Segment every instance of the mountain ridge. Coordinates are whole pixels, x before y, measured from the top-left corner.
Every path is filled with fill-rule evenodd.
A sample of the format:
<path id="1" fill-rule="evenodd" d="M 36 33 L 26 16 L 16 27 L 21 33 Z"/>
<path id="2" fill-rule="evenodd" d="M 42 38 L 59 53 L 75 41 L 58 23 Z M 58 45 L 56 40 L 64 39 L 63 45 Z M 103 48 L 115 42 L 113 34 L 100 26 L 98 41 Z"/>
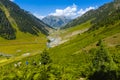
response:
<path id="1" fill-rule="evenodd" d="M 55 28 L 59 28 L 65 25 L 73 19 L 63 16 L 54 16 L 50 15 L 45 17 L 42 19 L 43 22 Z"/>
<path id="2" fill-rule="evenodd" d="M 16 39 L 17 33 L 21 32 L 20 33 L 21 35 L 25 33 L 30 33 L 30 34 L 38 36 L 40 32 L 41 33 L 47 35 L 49 34 L 49 29 L 52 29 L 49 25 L 45 24 L 45 23 L 34 16 L 28 12 L 20 8 L 19 6 L 12 2 L 8 0 L 1 0 L 0 3 L 0 8 L 2 12 L 4 15 L 5 18 L 6 16 L 6 19 L 11 27 L 11 29 L 14 29 L 11 31 L 9 30 L 8 32 L 3 31 L 0 33 L 4 34 L 0 36 L 6 39 Z M 8 36 L 12 35 L 13 36 L 11 33 L 15 34 L 14 35 L 14 36 L 13 38 Z M 3 28 L 4 28 L 5 23 L 6 24 L 4 21 L 4 25 L 0 27 Z M 8 28 L 10 29 L 10 27 Z"/>
<path id="3" fill-rule="evenodd" d="M 92 10 L 83 15 L 83 17 L 77 20 L 73 21 L 70 27 L 65 28 L 61 30 L 59 29 L 57 33 L 50 36 L 52 36 L 58 37 L 62 35 L 62 40 L 68 33 L 71 37 L 65 43 L 55 46 L 57 47 L 50 48 L 42 52 L 42 51 L 38 50 L 42 44 L 38 44 L 38 48 L 34 46 L 31 48 L 29 44 L 27 48 L 25 48 L 25 44 L 23 44 L 22 49 L 17 46 L 17 50 L 15 45 L 15 51 L 20 51 L 21 51 L 22 57 L 21 55 L 17 57 L 11 57 L 6 59 L 6 54 L 1 53 L 1 58 L 3 58 L 0 62 L 0 78 L 3 80 L 9 79 L 12 80 L 22 79 L 29 80 L 58 80 L 120 80 L 120 28 L 120 8 L 115 6 L 116 3 L 111 2 L 102 6 L 96 10 Z M 80 31 L 80 32 L 74 35 L 73 32 L 78 30 Z M 34 38 L 33 37 L 32 42 L 35 39 L 35 42 L 39 39 Z M 1 51 L 6 48 L 3 48 L 3 46 L 0 46 Z M 35 54 L 31 54 L 31 49 L 34 49 L 32 52 Z M 50 39 L 49 42 L 54 41 L 53 37 L 51 41 Z M 85 31 L 86 28 L 90 30 Z M 41 43 L 41 40 L 37 41 Z M 6 47 L 8 51 L 8 46 L 6 46 Z M 82 33 L 80 30 L 84 31 Z M 13 55 L 13 52 L 10 53 Z M 16 53 L 20 54 L 19 52 Z M 11 48 L 10 45 L 9 48 Z M 28 41 L 30 40 L 29 38 Z"/>
<path id="4" fill-rule="evenodd" d="M 93 27 L 98 25 L 95 24 L 98 24 L 98 21 L 100 25 L 100 22 L 100 21 L 105 20 L 104 17 L 107 17 L 108 21 L 109 20 L 111 19 L 108 19 L 109 16 L 114 14 L 117 9 L 119 9 L 120 5 L 119 1 L 117 0 L 114 1 L 109 3 L 107 3 L 97 9 L 93 10 L 91 10 L 87 12 L 81 16 L 75 19 L 67 24 L 63 27 L 60 29 L 63 29 L 71 27 L 76 26 L 87 21 L 92 19 L 91 23 L 93 24 Z M 102 26 L 103 24 L 104 23 L 101 24 Z"/>

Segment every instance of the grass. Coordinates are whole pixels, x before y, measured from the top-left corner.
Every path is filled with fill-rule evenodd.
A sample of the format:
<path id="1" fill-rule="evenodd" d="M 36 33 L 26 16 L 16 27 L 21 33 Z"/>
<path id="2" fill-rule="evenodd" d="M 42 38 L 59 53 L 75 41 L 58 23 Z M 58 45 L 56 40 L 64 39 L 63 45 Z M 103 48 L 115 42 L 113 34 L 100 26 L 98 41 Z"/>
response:
<path id="1" fill-rule="evenodd" d="M 119 62 L 120 54 L 119 40 L 119 36 L 120 30 L 119 23 L 116 23 L 116 25 L 111 25 L 108 27 L 102 27 L 97 30 L 90 32 L 86 32 L 80 35 L 77 35 L 69 41 L 56 47 L 47 50 L 50 54 L 50 58 L 51 56 L 53 63 L 52 61 L 53 66 L 59 69 L 62 74 L 62 79 L 64 80 L 64 79 L 69 77 L 69 80 L 74 80 L 79 79 L 84 76 L 80 76 L 86 74 L 87 75 L 89 72 L 89 67 L 92 63 L 92 59 L 94 58 L 94 51 L 96 47 L 95 45 L 99 39 L 101 39 L 103 40 L 105 44 L 112 43 L 111 41 L 116 42 L 116 40 L 118 44 L 111 47 L 108 44 L 107 47 L 114 60 L 115 61 L 117 62 L 117 66 L 120 66 L 120 60 Z M 11 73 L 11 72 L 13 73 L 14 72 L 19 75 L 20 74 L 25 73 L 26 73 L 25 70 L 29 72 L 29 69 L 31 71 L 30 74 L 39 72 L 38 66 L 37 68 L 31 65 L 30 65 L 26 67 L 25 62 L 27 60 L 31 63 L 34 59 L 38 63 L 40 59 L 40 55 L 37 53 L 41 53 L 39 51 L 35 54 L 37 55 L 32 55 L 28 57 L 24 57 L 26 58 L 20 56 L 15 58 L 7 59 L 10 61 L 5 61 L 5 63 L 1 63 L 0 65 L 3 66 L 2 69 L 2 75 L 5 75 L 7 70 Z M 22 61 L 23 65 L 19 68 L 14 68 L 14 63 L 17 63 L 19 60 Z M 92 46 L 89 45 L 94 45 L 94 49 Z M 89 49 L 86 48 L 89 46 Z M 57 73 L 57 69 L 55 72 Z M 12 69 L 9 68 L 12 67 Z M 26 76 L 28 74 L 27 72 Z M 10 65 L 5 65 L 8 64 Z M 19 74 L 18 73 L 19 70 Z M 113 39 L 115 40 L 112 40 Z"/>
<path id="2" fill-rule="evenodd" d="M 16 62 L 22 60 L 23 60 L 29 57 L 30 58 L 32 56 L 34 56 L 39 54 L 43 51 L 37 50 L 32 53 L 34 54 L 30 54 L 29 56 L 24 56 L 22 55 L 14 57 L 8 59 L 6 58 L 0 61 L 0 66 L 2 66 L 6 65 L 10 63 Z"/>
<path id="3" fill-rule="evenodd" d="M 9 59 L 6 59 L 8 58 L 4 56 L 0 57 L 0 64 L 6 64 L 14 61 L 17 60 L 24 58 L 22 55 L 27 53 L 31 53 L 29 54 L 32 55 L 36 53 L 37 51 L 41 52 L 42 51 L 46 48 L 46 44 L 47 40 L 45 35 L 41 33 L 37 34 L 40 36 L 33 35 L 29 33 L 25 33 L 20 31 L 18 28 L 18 26 L 13 18 L 11 17 L 9 12 L 7 8 L 3 5 L 2 4 L 1 2 L 0 5 L 0 9 L 1 7 L 4 12 L 7 18 L 11 24 L 14 29 L 16 29 L 16 39 L 14 40 L 7 40 L 0 37 L 0 53 L 2 53 L 6 55 L 11 55 L 13 56 Z M 18 58 L 20 59 L 15 59 Z"/>
<path id="4" fill-rule="evenodd" d="M 41 33 L 37 34 L 40 36 L 33 35 L 29 33 L 25 33 L 20 31 L 18 28 L 18 26 L 14 19 L 12 18 L 7 8 L 1 3 L 0 4 L 0 9 L 1 7 L 4 12 L 7 18 L 11 24 L 14 29 L 16 29 L 16 39 L 14 40 L 6 40 L 2 38 L 0 38 L 0 52 L 4 53 L 5 54 L 12 54 L 14 56 L 20 56 L 22 54 L 29 53 L 27 52 L 31 53 L 35 52 L 37 50 L 42 50 L 40 51 L 44 50 L 45 47 L 46 49 L 46 43 L 47 41 L 46 36 Z"/>
<path id="5" fill-rule="evenodd" d="M 23 54 L 29 52 L 30 53 L 37 50 L 44 50 L 42 49 L 46 48 L 46 41 L 47 43 L 46 37 L 42 36 L 44 37 L 37 36 L 39 37 L 35 36 L 32 36 L 34 37 L 26 37 L 21 39 L 11 40 L 2 40 L 0 39 L 1 40 L 0 45 L 0 52 L 8 54 L 12 54 L 17 55 Z"/>
<path id="6" fill-rule="evenodd" d="M 80 35 L 78 34 L 73 37 L 67 42 L 56 47 L 48 49 L 48 53 L 49 52 L 53 62 L 51 63 L 55 66 L 57 66 L 62 73 L 62 77 L 71 77 L 71 80 L 73 79 L 75 80 L 76 78 L 78 79 L 84 76 L 81 76 L 83 72 L 86 76 L 88 74 L 87 71 L 89 71 L 88 67 L 92 64 L 92 60 L 94 57 L 94 51 L 96 47 L 96 44 L 101 38 L 106 45 L 109 51 L 117 65 L 120 67 L 120 28 L 119 26 L 120 22 L 119 22 L 114 25 L 109 25 L 109 27 L 102 27 L 96 30 L 88 32 L 85 32 Z M 11 54 L 15 56 L 9 59 L 3 58 L 0 62 L 0 66 L 3 66 L 1 70 L 2 70 L 2 75 L 8 74 L 7 73 L 7 69 L 9 72 L 9 73 L 14 72 L 20 72 L 21 74 L 25 72 L 24 70 L 29 71 L 29 70 L 34 72 L 38 71 L 39 71 L 39 67 L 34 71 L 34 67 L 33 67 L 30 65 L 26 67 L 25 62 L 27 59 L 30 63 L 31 62 L 34 60 L 36 60 L 36 62 L 39 62 L 40 56 L 41 51 L 45 48 L 46 48 L 46 38 L 45 36 L 41 34 L 40 35 L 39 37 L 28 34 L 29 33 L 23 33 L 26 34 L 24 37 L 22 32 L 22 34 L 18 32 L 18 38 L 15 40 L 8 40 L 0 39 L 1 42 L 0 43 L 0 51 L 4 53 Z M 71 28 L 61 31 L 60 36 L 63 37 L 72 33 L 73 32 L 80 30 L 82 30 L 90 27 L 91 26 L 90 21 L 87 22 L 82 24 L 75 27 Z M 20 69 L 18 69 L 14 68 L 14 63 L 19 62 L 17 61 L 21 61 L 24 63 Z M 25 57 L 21 55 L 25 53 L 31 53 L 30 56 Z M 113 45 L 112 47 L 108 44 L 112 44 Z M 19 50 L 21 50 L 20 52 L 16 52 Z M 40 37 L 41 35 L 43 36 L 41 37 Z M 67 79 L 62 79 L 65 80 Z M 10 65 L 7 65 L 8 64 Z"/>
<path id="7" fill-rule="evenodd" d="M 80 35 L 77 35 L 69 41 L 63 44 L 56 47 L 52 48 L 48 50 L 50 54 L 50 55 L 52 58 L 54 63 L 57 64 L 61 65 L 61 66 L 65 65 L 63 66 L 68 66 L 69 64 L 69 67 L 77 67 L 78 63 L 79 62 L 83 62 L 78 60 L 81 59 L 82 57 L 80 58 L 80 55 L 83 55 L 87 57 L 89 55 L 85 54 L 87 55 L 84 55 L 84 51 L 90 52 L 89 51 L 90 49 L 95 47 L 95 46 L 93 47 L 89 45 L 96 45 L 95 44 L 99 39 L 103 39 L 103 40 L 105 39 L 104 43 L 105 42 L 107 45 L 106 41 L 108 41 L 109 37 L 111 37 L 115 35 L 117 35 L 118 38 L 117 39 L 119 44 L 119 34 L 120 30 L 119 23 L 115 24 L 117 25 L 112 25 L 109 27 L 104 27 L 100 28 L 97 30 L 90 32 L 86 32 Z M 38 49 L 39 45 L 36 47 L 32 45 L 34 44 L 31 44 L 32 47 L 34 51 L 33 52 L 37 49 Z M 29 52 L 29 49 L 27 48 L 31 47 L 26 45 L 27 46 L 24 51 Z M 24 45 L 21 45 L 21 49 L 23 46 Z M 87 47 L 89 46 L 89 50 Z M 15 51 L 18 50 L 17 48 Z M 16 47 L 15 45 L 14 47 Z M 26 52 L 22 52 L 24 53 Z M 12 49 L 12 46 L 11 47 Z M 73 63 L 75 64 L 72 64 Z"/>
<path id="8" fill-rule="evenodd" d="M 90 28 L 91 24 L 91 22 L 90 24 L 91 20 L 84 23 L 79 25 L 76 25 L 78 26 L 68 28 L 60 31 L 61 32 L 60 36 L 63 37 L 67 35 L 71 35 L 71 33 L 82 30 Z"/>
<path id="9" fill-rule="evenodd" d="M 82 57 L 78 56 L 81 55 L 85 55 L 85 54 L 81 53 L 82 52 L 88 52 L 90 51 L 84 49 L 90 45 L 94 44 L 96 42 L 100 39 L 106 39 L 108 37 L 112 36 L 116 34 L 119 34 L 120 30 L 119 24 L 117 22 L 117 24 L 113 26 L 112 24 L 111 26 L 106 28 L 107 27 L 103 27 L 97 30 L 91 32 L 87 32 L 81 35 L 76 35 L 76 37 L 70 40 L 70 41 L 56 47 L 49 50 L 49 51 L 51 54 L 51 56 L 55 64 L 58 64 L 62 66 L 68 66 L 68 64 L 70 68 L 72 65 L 72 68 L 76 67 L 78 67 L 77 65 L 81 63 L 79 62 L 83 62 L 79 60 L 82 60 Z M 86 58 L 88 55 L 90 54 L 86 54 L 86 55 Z M 73 66 L 74 64 L 74 67 Z"/>

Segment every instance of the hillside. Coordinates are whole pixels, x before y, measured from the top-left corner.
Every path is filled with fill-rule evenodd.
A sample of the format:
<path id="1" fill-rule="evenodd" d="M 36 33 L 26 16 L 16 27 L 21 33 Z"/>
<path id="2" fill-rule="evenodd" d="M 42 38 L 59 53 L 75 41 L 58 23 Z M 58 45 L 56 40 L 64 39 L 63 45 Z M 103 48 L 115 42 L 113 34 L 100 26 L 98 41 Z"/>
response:
<path id="1" fill-rule="evenodd" d="M 82 16 L 75 19 L 63 27 L 61 28 L 63 29 L 71 27 L 76 26 L 89 20 L 94 19 L 90 22 L 92 23 L 92 27 L 100 27 L 96 25 L 98 25 L 103 26 L 111 23 L 111 24 L 120 19 L 118 19 L 119 13 L 118 15 L 119 11 L 120 10 L 116 10 L 119 9 L 120 5 L 119 7 L 120 4 L 119 1 L 117 1 L 115 2 L 107 3 L 104 5 L 95 10 L 91 10 L 87 12 L 83 15 Z M 103 20 L 105 21 L 102 21 Z"/>
<path id="2" fill-rule="evenodd" d="M 105 28 L 105 27 L 89 33 L 89 32 L 81 34 L 82 35 L 76 35 L 74 38 L 67 42 L 63 44 L 56 47 L 52 48 L 48 50 L 51 60 L 52 58 L 52 63 L 45 66 L 47 70 L 44 71 L 44 65 L 39 65 L 40 59 L 41 58 L 40 55 L 41 53 L 37 55 L 30 57 L 32 56 L 28 56 L 28 58 L 22 59 L 16 59 L 15 57 L 15 61 L 11 61 L 9 58 L 10 61 L 6 61 L 11 64 L 1 67 L 2 72 L 0 73 L 2 74 L 1 77 L 3 79 L 7 78 L 14 79 L 18 78 L 21 79 L 38 79 L 42 78 L 40 76 L 44 74 L 42 71 L 46 72 L 46 75 L 49 75 L 49 79 L 52 80 L 58 79 L 59 80 L 62 78 L 62 80 L 66 79 L 70 80 L 77 80 L 81 78 L 82 78 L 85 80 L 90 76 L 88 75 L 92 75 L 93 71 L 91 70 L 92 60 L 93 60 L 95 56 L 95 51 L 99 48 L 95 45 L 97 44 L 99 39 L 103 39 L 102 40 L 105 44 L 106 45 L 110 55 L 111 55 L 114 61 L 119 68 L 120 65 L 120 59 L 119 61 L 120 55 L 120 34 L 120 28 L 116 22 L 116 25 L 111 25 L 109 28 Z M 14 67 L 14 64 L 19 62 L 22 62 L 21 66 L 17 68 Z M 37 65 L 33 65 L 33 61 L 34 61 L 38 64 Z M 29 63 L 29 65 L 26 65 L 26 61 L 30 62 Z M 6 75 L 7 71 L 10 71 L 7 73 L 11 73 L 12 74 L 7 74 L 7 77 Z M 118 77 L 120 73 L 116 73 L 118 74 Z M 116 79 L 114 80 L 118 80 L 120 79 Z M 6 63 L 1 64 L 2 65 Z M 117 71 L 119 72 L 119 69 Z M 113 79 L 108 79 L 111 80 Z M 12 69 L 11 67 L 12 65 Z M 11 63 L 12 62 L 14 63 Z M 50 66 L 52 67 L 49 67 Z"/>
<path id="3" fill-rule="evenodd" d="M 0 58 L 1 62 L 6 60 L 6 55 L 10 55 L 10 57 L 13 57 L 20 56 L 27 53 L 32 54 L 36 53 L 36 51 L 40 51 L 44 50 L 45 47 L 46 49 L 46 44 L 47 40 L 46 36 L 49 35 L 49 31 L 53 29 L 52 28 L 34 16 L 30 13 L 20 8 L 19 6 L 12 2 L 8 0 L 0 0 L 0 55 L 3 55 L 2 59 L 0 56 Z"/>
<path id="4" fill-rule="evenodd" d="M 120 29 L 120 10 L 119 6 L 115 7 L 118 2 L 112 2 L 106 4 L 95 10 L 95 14 L 90 14 L 92 15 L 88 17 L 92 17 L 92 18 L 85 17 L 85 21 L 71 27 L 60 30 L 57 30 L 59 31 L 50 35 L 51 36 L 58 36 L 62 38 L 63 39 L 69 39 L 69 40 L 62 44 L 57 45 L 56 47 L 50 48 L 42 52 L 38 50 L 35 55 L 31 55 L 23 57 L 13 57 L 0 62 L 0 67 L 1 73 L 0 71 L 0 76 L 2 80 L 9 79 L 13 79 L 38 80 L 120 80 Z M 98 15 L 96 18 L 91 16 Z M 21 63 L 20 65 L 19 67 L 19 63 Z M 72 22 L 75 24 L 77 23 Z M 88 13 L 92 11 L 87 12 Z M 105 12 L 105 14 L 102 13 Z M 117 1 L 119 0 L 114 0 Z M 65 37 L 68 36 L 67 38 Z M 18 64 L 17 66 L 15 65 Z"/>
<path id="5" fill-rule="evenodd" d="M 49 33 L 49 29 L 51 29 L 50 26 L 47 25 L 40 20 L 38 19 L 28 12 L 24 10 L 23 10 L 18 6 L 12 2 L 8 0 L 0 0 L 0 6 L 1 18 L 0 16 L 1 20 L 0 22 L 1 28 L 0 26 L 1 30 L 0 28 L 1 35 L 0 33 L 1 37 L 2 37 L 6 39 L 17 39 L 15 38 L 20 36 L 16 34 L 20 34 L 18 33 L 21 32 L 24 34 L 25 33 L 29 33 L 33 35 L 38 35 L 40 31 L 43 34 L 48 35 Z"/>
<path id="6" fill-rule="evenodd" d="M 44 17 L 42 20 L 43 22 L 55 28 L 59 28 L 67 24 L 67 23 L 71 21 L 71 19 L 63 16 L 46 16 L 48 17 Z"/>

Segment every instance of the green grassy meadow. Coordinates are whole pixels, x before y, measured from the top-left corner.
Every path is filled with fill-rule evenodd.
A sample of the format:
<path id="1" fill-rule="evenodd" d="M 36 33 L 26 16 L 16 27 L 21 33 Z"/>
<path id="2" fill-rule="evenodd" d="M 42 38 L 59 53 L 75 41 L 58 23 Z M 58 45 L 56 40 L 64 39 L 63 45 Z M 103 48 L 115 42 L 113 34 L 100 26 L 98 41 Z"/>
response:
<path id="1" fill-rule="evenodd" d="M 47 50 L 49 53 L 50 57 L 52 60 L 50 71 L 49 73 L 48 71 L 50 78 L 48 79 L 53 80 L 77 80 L 81 78 L 82 78 L 85 80 L 88 78 L 89 74 L 92 74 L 90 67 L 92 64 L 92 60 L 94 59 L 95 53 L 95 52 L 98 48 L 96 45 L 99 40 L 101 39 L 112 57 L 118 68 L 120 65 L 120 32 L 119 22 L 114 25 L 110 25 L 109 27 L 102 27 L 98 29 L 91 32 L 92 31 L 88 31 L 83 33 L 79 35 L 79 34 L 72 36 L 72 37 L 69 41 L 65 43 L 60 45 L 53 48 L 47 49 Z M 2 68 L 1 77 L 4 79 L 9 77 L 11 79 L 16 77 L 17 75 L 19 78 L 20 79 L 34 79 L 34 80 L 39 78 L 41 73 L 42 67 L 38 66 L 40 65 L 34 66 L 33 66 L 32 62 L 35 60 L 37 64 L 39 63 L 40 59 L 40 53 L 42 53 L 38 51 L 45 49 L 46 48 L 42 46 L 42 48 L 39 46 L 42 44 L 38 43 L 39 44 L 35 44 L 17 45 L 10 45 L 8 51 L 6 50 L 7 46 L 2 46 L 0 49 L 7 52 L 12 52 L 16 55 L 14 52 L 15 51 L 19 49 L 20 49 L 24 52 L 18 53 L 21 54 L 27 52 L 31 52 L 35 53 L 36 51 L 38 52 L 34 55 L 29 56 L 21 58 L 21 56 L 19 57 L 8 59 L 4 65 L 4 60 L 1 64 L 1 70 Z M 20 68 L 16 68 L 15 69 L 14 64 L 18 62 L 20 61 L 23 63 Z M 29 61 L 30 64 L 27 66 L 25 65 L 25 61 Z M 34 42 L 35 37 L 34 39 L 32 36 L 31 40 Z M 74 29 L 72 29 L 68 31 L 74 31 Z M 40 37 L 39 39 L 38 37 L 38 41 L 41 41 Z M 3 40 L 3 43 L 7 42 L 5 41 Z M 45 68 L 49 69 L 48 67 Z M 83 26 L 83 25 L 84 24 L 80 25 Z M 27 43 L 27 38 L 26 41 Z M 7 74 L 10 73 L 12 74 Z M 77 28 L 76 26 L 75 28 Z M 79 29 L 81 29 L 80 27 Z M 10 42 L 12 42 L 11 40 Z M 14 40 L 13 42 L 15 42 Z M 44 43 L 43 45 L 45 45 Z M 19 42 L 19 39 L 18 40 Z M 7 72 L 8 71 L 10 72 Z"/>

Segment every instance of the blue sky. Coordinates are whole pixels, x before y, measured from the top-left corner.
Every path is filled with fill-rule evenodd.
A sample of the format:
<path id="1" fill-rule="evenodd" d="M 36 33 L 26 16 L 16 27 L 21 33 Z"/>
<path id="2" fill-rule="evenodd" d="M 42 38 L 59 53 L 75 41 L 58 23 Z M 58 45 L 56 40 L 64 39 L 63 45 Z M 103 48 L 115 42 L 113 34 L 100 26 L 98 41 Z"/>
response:
<path id="1" fill-rule="evenodd" d="M 30 12 L 39 18 L 41 18 L 45 16 L 50 15 L 61 16 L 61 15 L 70 17 L 74 18 L 78 16 L 80 16 L 86 12 L 87 11 L 91 9 L 94 9 L 108 2 L 110 2 L 113 0 L 13 0 L 13 2 L 17 3 L 21 8 L 26 10 Z"/>

